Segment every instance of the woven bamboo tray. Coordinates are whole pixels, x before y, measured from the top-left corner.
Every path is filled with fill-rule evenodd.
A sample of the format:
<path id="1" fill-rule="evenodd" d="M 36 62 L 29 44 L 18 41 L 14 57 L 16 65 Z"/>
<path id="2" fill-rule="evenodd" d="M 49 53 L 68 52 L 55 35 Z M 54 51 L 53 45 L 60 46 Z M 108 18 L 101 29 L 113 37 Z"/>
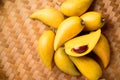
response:
<path id="1" fill-rule="evenodd" d="M 41 60 L 38 55 L 36 47 L 37 47 L 37 43 L 38 39 L 43 32 L 48 29 L 49 29 L 49 27 L 39 21 L 30 19 L 29 16 L 34 12 L 40 9 L 48 7 L 53 7 L 57 9 L 59 9 L 60 4 L 65 0 L 0 0 L 0 80 L 86 80 L 86 78 L 82 75 L 78 77 L 68 75 L 63 73 L 55 66 L 54 67 L 52 71 L 49 71 L 43 64 Z M 110 43 L 111 49 L 111 60 L 108 68 L 104 70 L 103 71 L 103 75 L 101 80 L 120 80 L 120 4 L 120 0 L 94 0 L 94 2 L 92 5 L 89 10 L 92 10 L 100 12 L 106 17 L 106 23 L 104 27 L 102 30 L 103 34 L 105 34 L 108 39 Z"/>

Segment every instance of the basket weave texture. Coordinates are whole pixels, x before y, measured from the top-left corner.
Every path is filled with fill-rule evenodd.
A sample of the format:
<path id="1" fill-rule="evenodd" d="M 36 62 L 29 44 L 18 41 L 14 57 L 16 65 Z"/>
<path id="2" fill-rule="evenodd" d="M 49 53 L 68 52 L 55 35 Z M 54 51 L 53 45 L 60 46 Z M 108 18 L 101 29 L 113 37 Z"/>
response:
<path id="1" fill-rule="evenodd" d="M 49 26 L 48 26 L 37 20 L 33 20 L 28 17 L 34 12 L 41 9 L 49 7 L 53 7 L 59 10 L 59 7 L 64 0 L 0 0 L 0 80 L 86 80 L 86 78 L 82 75 L 77 77 L 68 75 L 62 72 L 55 66 L 54 67 L 52 71 L 49 71 L 43 64 L 40 58 L 39 57 L 37 50 L 37 43 L 40 36 L 45 30 L 49 29 Z M 106 17 L 106 23 L 102 31 L 108 39 L 111 47 L 111 60 L 109 65 L 107 69 L 103 70 L 103 73 L 102 80 L 120 80 L 120 4 L 120 0 L 94 0 L 93 4 L 92 5 L 89 10 L 91 11 L 92 10 L 100 12 Z"/>

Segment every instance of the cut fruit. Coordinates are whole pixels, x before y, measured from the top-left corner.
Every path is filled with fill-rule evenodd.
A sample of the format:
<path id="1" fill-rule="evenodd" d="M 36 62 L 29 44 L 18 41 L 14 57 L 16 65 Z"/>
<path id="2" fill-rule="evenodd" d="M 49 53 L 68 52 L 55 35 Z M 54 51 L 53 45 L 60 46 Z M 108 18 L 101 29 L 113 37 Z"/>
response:
<path id="1" fill-rule="evenodd" d="M 65 43 L 65 50 L 68 55 L 73 56 L 80 57 L 78 56 L 83 56 L 91 52 L 97 43 L 99 39 L 101 34 L 101 30 L 100 29 L 98 30 L 85 35 L 74 38 L 70 40 Z M 73 49 L 76 49 L 80 47 L 87 45 L 85 46 L 88 46 L 81 49 L 82 50 L 84 51 L 82 52 L 78 52 Z"/>

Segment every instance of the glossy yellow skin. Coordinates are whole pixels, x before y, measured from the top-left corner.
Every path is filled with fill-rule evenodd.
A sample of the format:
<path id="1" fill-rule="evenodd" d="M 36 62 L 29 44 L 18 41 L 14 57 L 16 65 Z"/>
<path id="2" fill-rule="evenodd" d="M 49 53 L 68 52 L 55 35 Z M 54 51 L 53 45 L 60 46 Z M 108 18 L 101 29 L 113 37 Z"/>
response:
<path id="1" fill-rule="evenodd" d="M 74 17 L 70 17 L 66 19 L 60 24 L 58 29 L 56 33 L 54 45 L 54 48 L 55 50 L 62 45 L 68 40 L 72 38 L 82 31 L 84 27 L 85 26 L 81 24 L 82 20 L 77 16 L 72 16 Z"/>
<path id="2" fill-rule="evenodd" d="M 103 15 L 100 13 L 99 12 L 91 11 L 91 12 L 88 12 L 79 17 L 83 19 L 85 23 L 85 28 L 84 29 L 85 31 L 93 31 L 93 30 L 97 30 L 97 29 L 102 28 L 105 23 L 105 21 L 102 22 L 102 20 L 104 18 Z M 104 20 L 105 20 L 105 19 Z"/>
<path id="3" fill-rule="evenodd" d="M 47 9 L 42 9 L 32 14 L 30 17 L 31 18 L 37 19 L 50 26 L 56 28 L 58 28 L 59 24 L 64 20 L 64 17 L 62 13 L 57 10 L 53 8 L 45 8 Z"/>
<path id="4" fill-rule="evenodd" d="M 72 62 L 69 58 L 67 54 L 65 53 L 64 48 L 60 47 L 61 48 L 57 48 L 59 49 L 55 52 L 54 59 L 56 66 L 62 71 L 67 74 L 74 75 L 75 76 L 76 74 L 76 76 L 81 74 L 77 71 L 77 70 Z"/>
<path id="5" fill-rule="evenodd" d="M 101 34 L 101 30 L 100 29 L 98 30 L 82 36 L 79 36 L 70 40 L 65 43 L 65 50 L 68 55 L 78 57 L 83 56 L 90 53 L 93 49 L 97 43 L 99 39 Z M 84 46 L 82 45 L 87 45 L 88 47 L 88 48 L 85 52 L 81 53 L 76 53 L 78 52 L 73 51 L 73 47 L 74 48 L 81 46 Z"/>
<path id="6" fill-rule="evenodd" d="M 110 48 L 107 38 L 102 34 L 99 41 L 98 42 L 94 48 L 93 51 L 101 60 L 103 64 L 103 65 L 105 69 L 108 65 L 110 60 Z"/>
<path id="7" fill-rule="evenodd" d="M 54 44 L 54 39 L 55 35 L 53 31 L 49 30 L 47 31 L 45 31 L 41 36 L 39 39 L 38 44 L 38 50 L 40 57 L 41 61 L 42 60 L 46 67 L 48 67 L 51 71 L 52 67 L 52 63 L 54 51 L 53 42 Z"/>
<path id="8" fill-rule="evenodd" d="M 78 16 L 82 15 L 86 10 L 87 12 L 87 10 L 90 6 L 91 5 L 93 0 L 67 0 L 64 2 L 63 3 L 60 8 L 61 11 L 64 15 L 69 16 Z"/>
<path id="9" fill-rule="evenodd" d="M 74 57 L 70 56 L 70 58 L 72 61 L 76 66 L 81 73 L 87 78 L 89 79 L 87 80 L 99 80 L 99 79 L 102 75 L 102 70 L 100 66 L 96 61 L 89 57 L 84 56 L 82 57 Z"/>

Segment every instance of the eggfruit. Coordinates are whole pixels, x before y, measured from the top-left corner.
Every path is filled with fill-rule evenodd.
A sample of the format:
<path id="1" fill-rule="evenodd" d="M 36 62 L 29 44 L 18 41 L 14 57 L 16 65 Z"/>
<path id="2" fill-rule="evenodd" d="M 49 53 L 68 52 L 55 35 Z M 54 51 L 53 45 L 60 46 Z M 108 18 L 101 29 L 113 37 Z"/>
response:
<path id="1" fill-rule="evenodd" d="M 60 7 L 61 12 L 65 15 L 68 16 L 79 16 L 86 12 L 88 8 L 89 8 L 93 1 L 94 0 L 66 0 L 65 3 L 64 1 Z"/>
<path id="2" fill-rule="evenodd" d="M 102 28 L 105 23 L 105 19 L 101 13 L 99 12 L 91 11 L 89 12 L 88 12 L 84 14 L 81 16 L 79 17 L 82 18 L 84 20 L 85 24 L 84 32 L 85 31 L 91 31 L 96 30 Z"/>
<path id="3" fill-rule="evenodd" d="M 74 57 L 70 56 L 70 58 L 72 61 L 76 66 L 81 73 L 89 80 L 99 80 L 99 79 L 102 75 L 102 70 L 100 66 L 96 61 L 89 57 L 84 56 L 80 57 Z"/>
<path id="4" fill-rule="evenodd" d="M 84 23 L 81 18 L 80 18 L 77 16 L 74 16 L 70 17 L 66 19 L 60 24 L 58 29 L 57 30 L 54 43 L 54 50 L 55 50 L 61 46 L 67 41 L 74 37 L 82 31 L 84 27 Z"/>
<path id="5" fill-rule="evenodd" d="M 110 61 L 110 46 L 106 37 L 102 34 L 101 35 L 100 39 L 94 48 L 93 51 L 101 60 L 103 64 L 103 65 L 105 69 L 108 65 Z"/>
<path id="6" fill-rule="evenodd" d="M 90 53 L 93 49 L 97 43 L 99 39 L 101 34 L 101 30 L 99 28 L 99 30 L 91 32 L 91 33 L 84 35 L 76 37 L 70 40 L 65 43 L 65 50 L 67 54 L 71 56 L 78 57 L 83 56 Z"/>
<path id="7" fill-rule="evenodd" d="M 38 43 L 38 52 L 40 56 L 40 58 L 46 67 L 50 69 L 51 71 L 52 67 L 53 57 L 54 51 L 53 42 L 54 44 L 54 39 L 55 35 L 53 31 L 49 30 L 47 31 L 45 31 L 40 37 Z"/>
<path id="8" fill-rule="evenodd" d="M 42 9 L 33 13 L 30 17 L 30 18 L 37 19 L 41 21 L 49 26 L 53 27 L 54 28 L 58 28 L 59 24 L 64 20 L 64 15 L 59 11 L 53 8 L 44 8 L 46 9 Z"/>
<path id="9" fill-rule="evenodd" d="M 62 71 L 67 74 L 74 75 L 75 76 L 76 74 L 76 76 L 81 74 L 79 72 L 79 70 L 78 72 L 75 66 L 69 58 L 67 54 L 65 52 L 63 47 L 59 47 L 61 48 L 58 48 L 56 52 L 55 51 L 54 59 L 56 66 Z"/>

